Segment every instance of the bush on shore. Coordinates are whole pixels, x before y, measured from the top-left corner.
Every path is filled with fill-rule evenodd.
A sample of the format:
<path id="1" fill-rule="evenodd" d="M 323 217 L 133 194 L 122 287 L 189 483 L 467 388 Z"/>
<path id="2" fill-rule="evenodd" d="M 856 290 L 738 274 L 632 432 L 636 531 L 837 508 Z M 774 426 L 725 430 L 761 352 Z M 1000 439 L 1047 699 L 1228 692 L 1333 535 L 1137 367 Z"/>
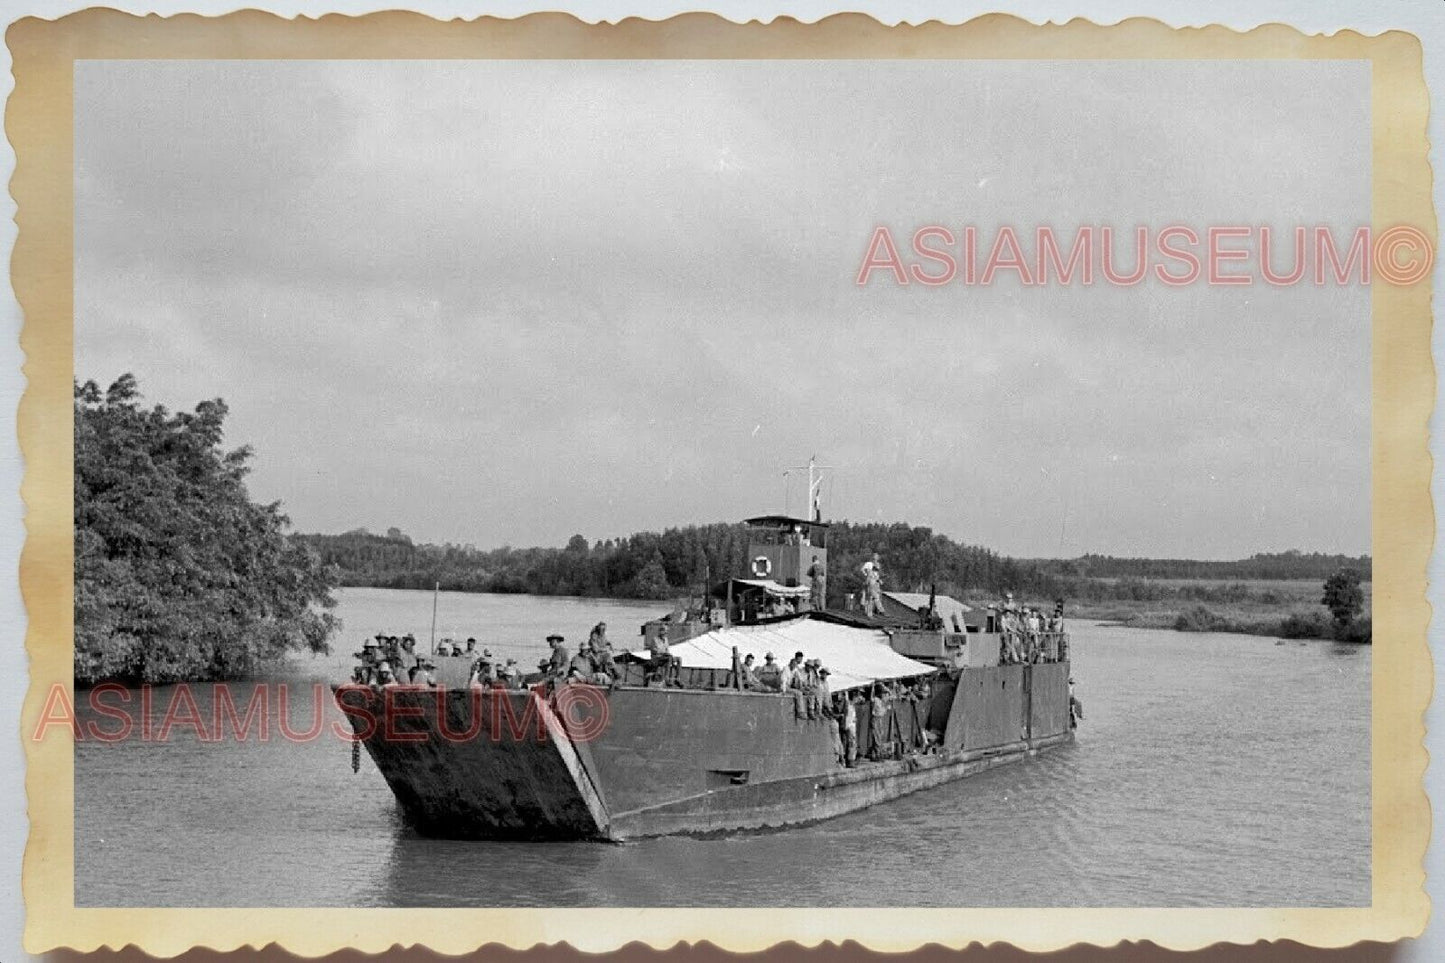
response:
<path id="1" fill-rule="evenodd" d="M 203 401 L 191 413 L 142 408 L 135 378 L 126 374 L 103 392 L 92 380 L 75 387 L 75 571 L 75 681 L 81 685 L 107 681 L 161 683 L 243 677 L 290 650 L 324 651 L 338 620 L 330 613 L 337 576 L 309 547 L 284 532 L 289 523 L 277 504 L 252 504 L 244 484 L 249 449 L 221 449 L 226 406 L 219 400 Z"/>
<path id="2" fill-rule="evenodd" d="M 1197 605 L 1176 616 L 1172 627 L 1178 631 L 1234 633 L 1271 636 L 1287 639 L 1333 639 L 1346 642 L 1368 644 L 1371 640 L 1371 621 L 1369 617 L 1357 619 L 1344 626 L 1339 626 L 1322 612 L 1291 613 L 1282 620 L 1262 620 L 1249 621 L 1229 618 L 1219 614 L 1202 605 Z"/>
<path id="3" fill-rule="evenodd" d="M 1332 626 L 1330 620 L 1321 613 L 1292 613 L 1279 624 L 1276 632 L 1272 633 L 1286 639 L 1326 639 L 1332 637 Z"/>
<path id="4" fill-rule="evenodd" d="M 1339 641 L 1361 644 L 1370 644 L 1372 640 L 1372 619 L 1368 615 L 1354 620 L 1349 624 L 1338 629 L 1335 636 Z"/>
<path id="5" fill-rule="evenodd" d="M 1186 610 L 1178 615 L 1174 623 L 1174 627 L 1177 631 L 1196 632 L 1216 632 L 1227 631 L 1230 624 L 1226 619 L 1218 615 L 1201 603 Z"/>

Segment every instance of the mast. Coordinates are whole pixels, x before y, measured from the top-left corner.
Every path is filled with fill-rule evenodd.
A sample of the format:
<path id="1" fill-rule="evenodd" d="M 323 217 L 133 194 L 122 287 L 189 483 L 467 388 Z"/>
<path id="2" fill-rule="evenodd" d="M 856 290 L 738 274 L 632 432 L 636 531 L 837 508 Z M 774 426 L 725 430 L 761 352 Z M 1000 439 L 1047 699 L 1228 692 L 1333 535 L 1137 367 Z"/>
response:
<path id="1" fill-rule="evenodd" d="M 437 615 L 437 609 L 439 590 L 439 580 L 434 585 L 434 600 L 431 627 L 430 651 L 433 656 L 435 655 L 435 635 Z"/>
<path id="2" fill-rule="evenodd" d="M 806 516 L 809 521 L 822 522 L 821 503 L 821 486 L 824 479 L 824 472 L 833 470 L 831 466 L 817 466 L 815 454 L 806 466 L 797 466 L 784 472 L 785 490 L 785 497 L 787 491 L 786 480 L 788 475 L 793 471 L 802 471 L 805 467 L 808 472 L 808 486 L 806 508 Z M 785 505 L 785 515 L 788 513 Z"/>

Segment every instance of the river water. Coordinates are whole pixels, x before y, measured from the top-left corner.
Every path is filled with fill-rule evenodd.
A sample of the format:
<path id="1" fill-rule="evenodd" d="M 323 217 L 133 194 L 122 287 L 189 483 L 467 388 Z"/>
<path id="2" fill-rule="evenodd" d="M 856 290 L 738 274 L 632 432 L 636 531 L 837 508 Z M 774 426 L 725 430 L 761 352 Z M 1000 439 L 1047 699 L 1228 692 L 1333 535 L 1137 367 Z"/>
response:
<path id="1" fill-rule="evenodd" d="M 452 842 L 421 838 L 401 823 L 390 791 L 366 755 L 353 775 L 349 744 L 327 730 L 310 740 L 312 680 L 343 677 L 362 635 L 380 631 L 429 637 L 431 593 L 351 589 L 339 593 L 345 630 L 333 656 L 300 659 L 265 692 L 275 716 L 281 681 L 289 685 L 290 739 L 271 720 L 267 738 L 202 740 L 196 726 L 174 725 L 166 737 L 81 741 L 76 748 L 76 902 L 82 906 L 657 906 L 666 905 L 1205 906 L 1368 905 L 1370 898 L 1370 648 L 1072 623 L 1074 672 L 1086 715 L 1074 746 L 810 827 L 717 839 L 664 838 L 624 844 Z M 575 641 L 604 619 L 615 644 L 626 642 L 659 606 L 595 600 L 442 593 L 438 610 L 438 637 L 474 635 L 498 653 L 535 666 L 553 629 Z M 155 730 L 172 704 L 179 719 L 185 706 L 173 686 L 151 692 Z M 202 720 L 212 719 L 213 688 L 191 687 Z M 120 723 L 81 704 L 78 717 L 113 732 Z M 230 689 L 242 713 L 256 687 Z"/>

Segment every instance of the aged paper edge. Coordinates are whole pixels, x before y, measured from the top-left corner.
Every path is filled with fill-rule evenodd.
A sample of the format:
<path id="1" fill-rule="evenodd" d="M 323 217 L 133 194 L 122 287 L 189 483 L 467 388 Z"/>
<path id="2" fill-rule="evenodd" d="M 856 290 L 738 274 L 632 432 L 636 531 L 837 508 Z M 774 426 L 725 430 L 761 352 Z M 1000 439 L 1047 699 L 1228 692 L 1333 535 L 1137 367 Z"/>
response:
<path id="1" fill-rule="evenodd" d="M 275 943 L 296 954 L 315 956 L 346 947 L 375 953 L 427 933 L 426 947 L 452 955 L 499 942 L 514 948 L 564 941 L 583 951 L 602 951 L 639 941 L 658 947 L 703 940 L 732 951 L 754 951 L 788 939 L 808 946 L 851 939 L 878 951 L 1002 941 L 1032 951 L 1147 940 L 1172 950 L 1285 938 L 1321 948 L 1419 935 L 1429 915 L 1422 863 L 1432 818 L 1422 782 L 1426 761 L 1423 715 L 1433 686 L 1424 577 L 1435 532 L 1426 430 L 1434 398 L 1429 284 L 1372 287 L 1374 621 L 1372 748 L 1372 901 L 1370 907 L 1199 909 L 727 909 L 100 909 L 74 907 L 73 742 L 54 730 L 40 743 L 31 739 L 51 684 L 71 685 L 73 624 L 72 77 L 76 59 L 372 59 L 523 58 L 1352 59 L 1372 63 L 1373 220 L 1376 229 L 1408 223 L 1436 237 L 1426 134 L 1428 107 L 1420 42 L 1408 33 L 1307 35 L 1279 23 L 1240 33 L 1221 26 L 1176 29 L 1143 17 L 1104 27 L 1084 20 L 1038 26 L 1013 16 L 989 15 L 962 24 L 884 25 L 863 14 L 839 14 L 809 25 L 788 18 L 739 24 L 709 13 L 591 25 L 564 13 L 445 22 L 407 11 L 290 20 L 252 9 L 220 17 L 141 17 L 95 8 L 53 21 L 24 18 L 7 31 L 16 89 L 6 108 L 6 131 L 18 158 L 10 187 L 19 213 L 11 279 L 26 320 L 21 339 L 28 385 L 18 413 L 28 533 L 20 564 L 32 681 L 22 711 L 30 832 L 23 870 L 27 951 L 135 946 L 154 956 L 172 956 L 197 945 L 220 950 Z"/>

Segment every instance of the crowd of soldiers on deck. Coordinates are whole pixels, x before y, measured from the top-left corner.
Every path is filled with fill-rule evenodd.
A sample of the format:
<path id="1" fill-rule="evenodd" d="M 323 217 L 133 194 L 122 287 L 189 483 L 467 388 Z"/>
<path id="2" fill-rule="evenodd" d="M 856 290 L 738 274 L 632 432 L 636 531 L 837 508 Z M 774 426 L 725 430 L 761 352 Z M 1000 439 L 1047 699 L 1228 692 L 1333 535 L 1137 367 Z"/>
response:
<path id="1" fill-rule="evenodd" d="M 435 656 L 468 659 L 468 684 L 472 686 L 519 688 L 530 682 L 541 682 L 551 685 L 574 683 L 610 685 L 616 674 L 615 655 L 606 634 L 606 622 L 599 622 L 575 655 L 571 654 L 561 634 L 553 633 L 546 638 L 551 654 L 539 662 L 535 674 L 525 677 L 515 658 L 496 658 L 489 648 L 479 647 L 475 638 L 469 638 L 464 642 L 444 639 L 437 643 Z M 437 664 L 431 655 L 416 652 L 416 638 L 410 634 L 399 637 L 379 634 L 364 641 L 361 651 L 353 653 L 358 662 L 353 671 L 353 681 L 359 684 L 378 686 L 410 685 L 435 686 Z"/>
<path id="2" fill-rule="evenodd" d="M 353 681 L 359 684 L 383 687 L 401 685 L 436 686 L 436 663 L 430 654 L 416 652 L 416 640 L 413 635 L 395 636 L 379 634 L 363 642 L 361 651 L 353 654 L 359 661 L 353 671 Z M 515 659 L 498 660 L 487 648 L 478 649 L 476 638 L 468 638 L 465 643 L 444 638 L 436 647 L 436 656 L 471 658 L 471 679 L 478 684 L 494 684 L 516 689 L 522 685 L 522 676 Z"/>
<path id="3" fill-rule="evenodd" d="M 381 686 L 427 684 L 435 667 L 431 657 L 415 652 L 416 638 L 410 634 L 401 637 L 379 634 L 364 640 L 361 651 L 353 655 L 359 661 L 353 671 L 353 681 L 359 684 Z"/>
<path id="4" fill-rule="evenodd" d="M 937 747 L 939 734 L 919 726 L 910 745 L 905 745 L 901 729 L 890 722 L 900 706 L 927 700 L 932 694 L 932 680 L 926 675 L 910 680 L 876 681 L 866 686 L 833 693 L 829 685 L 830 669 L 799 651 L 784 665 L 769 651 L 759 665 L 751 653 L 739 660 L 735 649 L 733 674 L 738 689 L 766 693 L 791 694 L 797 719 L 823 722 L 830 727 L 837 762 L 854 768 L 860 756 L 873 761 L 900 757 L 910 751 L 930 752 Z M 561 633 L 547 636 L 551 654 L 537 664 L 538 674 L 524 678 L 514 658 L 500 660 L 470 637 L 464 643 L 442 640 L 436 654 L 470 659 L 469 686 L 520 689 L 527 683 L 611 685 L 617 680 L 619 667 L 604 622 L 599 622 L 572 655 Z M 415 653 L 416 639 L 410 634 L 399 637 L 380 634 L 364 642 L 353 677 L 357 683 L 383 687 L 399 685 L 436 686 L 435 663 L 429 655 Z M 1062 606 L 1047 620 L 1038 609 L 1015 605 L 1010 595 L 1001 606 L 1000 629 L 1005 663 L 1041 661 L 1044 657 L 1042 641 L 1046 633 L 1063 633 Z M 670 652 L 665 624 L 648 641 L 643 684 L 679 687 L 680 660 Z M 1074 727 L 1083 714 L 1069 678 L 1070 726 Z M 867 731 L 860 740 L 859 713 L 867 705 Z"/>
<path id="5" fill-rule="evenodd" d="M 1022 664 L 1063 660 L 1067 654 L 1060 649 L 1064 643 L 1063 601 L 1059 600 L 1052 615 L 1046 616 L 1039 608 L 1017 605 L 1010 593 L 999 606 L 998 626 L 1000 634 L 1000 663 L 1005 664 Z M 1052 652 L 1048 644 L 1051 640 L 1056 644 Z"/>
<path id="6" fill-rule="evenodd" d="M 833 728 L 834 749 L 839 762 L 849 767 L 855 766 L 860 752 L 873 761 L 902 754 L 903 747 L 890 745 L 888 715 L 899 702 L 918 702 L 930 695 L 930 683 L 925 676 L 913 681 L 899 680 L 874 682 L 866 689 L 854 689 L 833 693 L 829 687 L 830 670 L 818 659 L 807 659 L 803 651 L 796 651 L 787 664 L 780 664 L 772 652 L 766 653 L 760 666 L 750 653 L 739 662 L 739 687 L 745 690 L 792 694 L 798 719 L 824 721 Z M 860 748 L 858 725 L 859 706 L 869 705 L 870 730 Z"/>
<path id="7" fill-rule="evenodd" d="M 565 637 L 555 632 L 548 636 L 547 641 L 551 651 L 549 657 L 540 661 L 537 666 L 542 679 L 551 684 L 590 684 L 602 686 L 611 685 L 616 675 L 616 657 L 606 633 L 606 622 L 599 622 L 592 629 L 587 639 L 581 643 L 576 654 L 572 655 L 566 645 Z"/>

